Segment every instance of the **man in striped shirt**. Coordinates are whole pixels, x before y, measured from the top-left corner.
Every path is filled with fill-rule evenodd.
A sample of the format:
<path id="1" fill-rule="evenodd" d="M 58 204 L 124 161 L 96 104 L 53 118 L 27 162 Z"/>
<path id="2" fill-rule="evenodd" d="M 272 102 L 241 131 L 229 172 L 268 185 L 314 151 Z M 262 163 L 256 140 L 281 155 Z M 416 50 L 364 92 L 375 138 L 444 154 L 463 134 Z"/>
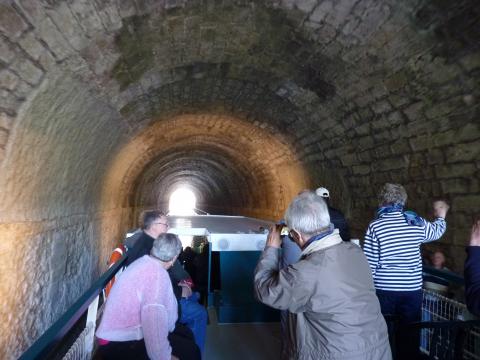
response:
<path id="1" fill-rule="evenodd" d="M 402 185 L 386 183 L 380 192 L 379 197 L 380 207 L 377 211 L 377 217 L 369 225 L 365 236 L 364 251 L 366 255 L 371 269 L 378 298 L 380 302 L 382 313 L 398 316 L 401 324 L 420 321 L 421 317 L 422 295 L 422 264 L 420 250 L 420 244 L 439 239 L 444 233 L 446 229 L 445 219 L 449 206 L 443 201 L 436 201 L 433 205 L 435 220 L 430 222 L 410 211 L 403 211 L 408 195 Z M 397 347 L 400 352 L 400 358 L 411 357 L 418 347 L 418 340 L 415 334 L 404 334 L 400 333 L 397 342 Z"/>

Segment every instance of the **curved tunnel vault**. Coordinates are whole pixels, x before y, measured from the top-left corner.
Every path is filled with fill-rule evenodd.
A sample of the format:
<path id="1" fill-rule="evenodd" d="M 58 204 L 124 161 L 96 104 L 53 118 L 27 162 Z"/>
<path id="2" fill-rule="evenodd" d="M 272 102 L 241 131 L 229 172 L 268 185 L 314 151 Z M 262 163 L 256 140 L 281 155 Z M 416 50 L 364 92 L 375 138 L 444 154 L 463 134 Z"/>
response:
<path id="1" fill-rule="evenodd" d="M 130 0 L 50 1 L 10 0 L 0 3 L 0 271 L 0 358 L 15 358 L 62 313 L 106 266 L 105 261 L 125 230 L 135 225 L 138 214 L 145 208 L 166 207 L 170 193 L 179 185 L 189 184 L 197 195 L 198 207 L 213 213 L 232 213 L 275 219 L 280 217 L 290 199 L 302 188 L 323 185 L 330 189 L 334 204 L 346 213 L 356 237 L 362 236 L 375 206 L 375 191 L 386 181 L 403 183 L 408 190 L 410 207 L 426 215 L 431 197 L 447 197 L 452 204 L 447 234 L 438 246 L 446 251 L 450 267 L 459 270 L 463 263 L 463 246 L 480 200 L 480 126 L 478 115 L 480 92 L 480 2 L 467 0 L 451 2 L 347 0 L 231 1 L 150 1 Z"/>
<path id="2" fill-rule="evenodd" d="M 227 214 L 240 214 L 273 219 L 278 218 L 290 199 L 300 190 L 311 185 L 309 175 L 297 158 L 284 134 L 278 132 L 273 134 L 259 126 L 245 120 L 226 115 L 217 115 L 211 114 L 179 115 L 167 120 L 156 122 L 144 130 L 118 154 L 117 163 L 123 163 L 125 158 L 132 159 L 132 152 L 138 151 L 134 164 L 125 164 L 128 169 L 122 181 L 122 194 L 128 197 L 129 205 L 138 211 L 147 208 L 167 208 L 168 200 L 172 192 L 181 185 L 189 185 L 197 196 L 197 205 L 212 213 Z M 143 147 L 138 147 L 136 143 L 141 143 Z"/>

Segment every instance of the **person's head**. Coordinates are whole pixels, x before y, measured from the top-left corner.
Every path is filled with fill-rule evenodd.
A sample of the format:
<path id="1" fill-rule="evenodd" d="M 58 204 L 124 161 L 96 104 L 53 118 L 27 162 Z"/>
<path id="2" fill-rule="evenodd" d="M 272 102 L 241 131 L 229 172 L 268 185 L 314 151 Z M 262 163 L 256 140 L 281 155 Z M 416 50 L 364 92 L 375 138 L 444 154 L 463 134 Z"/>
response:
<path id="1" fill-rule="evenodd" d="M 437 250 L 431 256 L 431 262 L 432 266 L 438 269 L 442 269 L 444 267 L 445 263 L 445 256 L 441 251 Z"/>
<path id="2" fill-rule="evenodd" d="M 300 246 L 311 237 L 320 233 L 328 228 L 330 224 L 330 218 L 327 206 L 323 198 L 312 192 L 308 192 L 295 197 L 287 209 L 285 215 L 285 219 L 288 227 L 300 236 L 291 235 Z"/>
<path id="3" fill-rule="evenodd" d="M 151 255 L 165 263 L 173 263 L 176 259 L 180 253 L 182 248 L 182 244 L 177 235 L 173 234 L 166 233 L 162 233 L 154 240 L 152 248 L 150 252 Z"/>
<path id="4" fill-rule="evenodd" d="M 142 225 L 142 229 L 147 233 L 156 239 L 161 233 L 166 233 L 169 227 L 168 219 L 165 214 L 161 212 L 156 210 L 147 211 L 143 214 Z"/>
<path id="5" fill-rule="evenodd" d="M 386 183 L 379 192 L 378 196 L 379 206 L 386 206 L 390 205 L 399 204 L 403 206 L 406 204 L 407 198 L 407 194 L 405 189 L 401 184 Z"/>

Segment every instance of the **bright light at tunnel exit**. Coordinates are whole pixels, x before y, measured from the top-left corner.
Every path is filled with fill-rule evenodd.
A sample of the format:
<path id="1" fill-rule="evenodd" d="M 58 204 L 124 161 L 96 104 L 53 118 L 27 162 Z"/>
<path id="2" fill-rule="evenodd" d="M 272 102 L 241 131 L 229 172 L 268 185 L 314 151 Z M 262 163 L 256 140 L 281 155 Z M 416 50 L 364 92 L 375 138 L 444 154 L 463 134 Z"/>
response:
<path id="1" fill-rule="evenodd" d="M 196 206 L 196 198 L 194 194 L 191 190 L 184 188 L 180 188 L 175 190 L 170 197 L 169 204 L 169 215 L 196 215 L 194 210 Z"/>

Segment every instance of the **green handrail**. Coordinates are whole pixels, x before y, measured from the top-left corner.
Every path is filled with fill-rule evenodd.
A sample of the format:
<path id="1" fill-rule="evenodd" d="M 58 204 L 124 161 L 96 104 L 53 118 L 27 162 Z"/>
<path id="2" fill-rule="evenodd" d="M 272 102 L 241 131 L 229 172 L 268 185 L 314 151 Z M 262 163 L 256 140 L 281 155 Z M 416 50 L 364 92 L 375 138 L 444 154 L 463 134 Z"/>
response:
<path id="1" fill-rule="evenodd" d="M 73 327 L 85 312 L 92 301 L 98 296 L 108 283 L 123 266 L 127 258 L 126 254 L 118 261 L 99 278 L 55 323 L 22 354 L 19 360 L 37 360 L 44 359 L 55 347 L 59 345 L 64 337 Z"/>
<path id="2" fill-rule="evenodd" d="M 430 266 L 424 265 L 423 268 L 423 272 L 428 274 L 439 279 L 448 281 L 448 282 L 456 284 L 461 285 L 463 286 L 465 283 L 464 278 L 460 275 L 456 273 L 446 270 L 440 270 Z"/>

